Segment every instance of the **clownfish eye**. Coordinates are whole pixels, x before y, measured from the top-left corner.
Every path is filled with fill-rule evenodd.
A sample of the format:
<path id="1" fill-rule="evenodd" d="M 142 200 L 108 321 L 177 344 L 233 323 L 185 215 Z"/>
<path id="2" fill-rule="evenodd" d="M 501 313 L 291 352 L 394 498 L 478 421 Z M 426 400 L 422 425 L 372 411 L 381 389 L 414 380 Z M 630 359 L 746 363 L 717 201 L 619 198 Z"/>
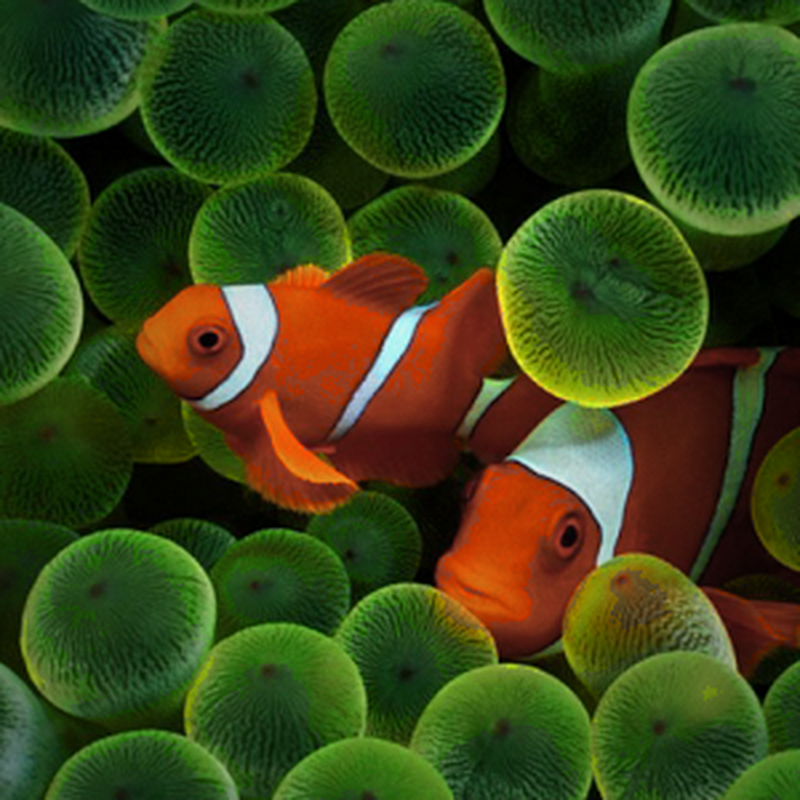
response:
<path id="1" fill-rule="evenodd" d="M 220 351 L 226 345 L 228 336 L 227 333 L 222 327 L 214 325 L 203 325 L 195 328 L 190 331 L 188 339 L 188 343 L 190 351 L 197 355 L 202 356 L 212 355 Z"/>
<path id="2" fill-rule="evenodd" d="M 566 559 L 570 558 L 579 548 L 582 538 L 582 528 L 580 524 L 580 520 L 572 515 L 562 519 L 554 532 L 553 541 L 554 552 L 560 557 Z"/>

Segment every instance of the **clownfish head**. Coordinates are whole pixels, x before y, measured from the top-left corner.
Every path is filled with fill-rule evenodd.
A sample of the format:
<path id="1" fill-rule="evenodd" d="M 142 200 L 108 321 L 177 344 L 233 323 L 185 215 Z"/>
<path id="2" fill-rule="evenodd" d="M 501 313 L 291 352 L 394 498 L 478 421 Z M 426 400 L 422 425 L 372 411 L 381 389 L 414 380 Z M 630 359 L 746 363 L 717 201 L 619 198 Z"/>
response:
<path id="1" fill-rule="evenodd" d="M 594 568 L 600 545 L 600 529 L 593 515 L 577 495 L 555 482 L 533 474 L 521 464 L 507 461 L 487 468 L 471 487 L 459 530 L 449 551 L 439 559 L 435 575 L 436 586 L 463 604 L 489 628 L 495 639 L 501 658 L 527 657 L 546 649 L 560 639 L 564 612 L 573 591 L 585 576 Z"/>
<path id="2" fill-rule="evenodd" d="M 277 313 L 270 293 L 265 285 L 233 286 L 193 285 L 182 290 L 145 322 L 136 340 L 136 348 L 142 360 L 162 378 L 180 398 L 203 410 L 211 410 L 234 398 L 246 388 L 271 352 L 277 328 Z"/>

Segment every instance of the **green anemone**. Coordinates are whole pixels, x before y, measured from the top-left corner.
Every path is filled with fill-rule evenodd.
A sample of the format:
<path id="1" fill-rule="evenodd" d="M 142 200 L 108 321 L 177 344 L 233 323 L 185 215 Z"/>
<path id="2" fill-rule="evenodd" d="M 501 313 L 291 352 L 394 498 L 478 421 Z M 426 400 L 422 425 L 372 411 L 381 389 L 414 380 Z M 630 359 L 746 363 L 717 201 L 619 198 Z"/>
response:
<path id="1" fill-rule="evenodd" d="M 141 75 L 142 115 L 149 136 L 166 159 L 188 175 L 205 182 L 228 183 L 281 169 L 301 152 L 311 135 L 318 97 L 310 64 L 297 40 L 269 14 L 232 15 L 193 10 L 173 23 L 149 50 Z"/>
<path id="2" fill-rule="evenodd" d="M 505 104 L 505 77 L 499 54 L 488 32 L 473 16 L 451 4 L 412 0 L 401 3 L 381 3 L 359 14 L 343 29 L 332 46 L 325 68 L 324 85 L 325 99 L 334 124 L 348 145 L 372 165 L 388 173 L 411 178 L 426 178 L 452 170 L 472 158 L 488 142 L 497 127 Z"/>
<path id="3" fill-rule="evenodd" d="M 375 251 L 386 251 L 406 257 L 423 268 L 429 279 L 428 287 L 418 300 L 423 303 L 439 299 L 466 279 L 479 268 L 485 266 L 494 267 L 502 251 L 502 241 L 492 221 L 474 202 L 456 193 L 414 184 L 397 188 L 383 194 L 357 211 L 348 221 L 354 259 Z"/>
<path id="4" fill-rule="evenodd" d="M 456 601 L 433 587 L 414 583 L 397 583 L 376 590 L 360 600 L 350 611 L 335 634 L 335 638 L 355 661 L 363 678 L 368 698 L 367 734 L 404 744 L 408 742 L 419 716 L 438 690 L 458 675 L 476 667 L 497 663 L 497 650 L 493 639 L 487 628 L 470 612 Z"/>
<path id="5" fill-rule="evenodd" d="M 23 400 L 42 388 L 56 376 L 69 359 L 78 343 L 83 317 L 83 298 L 77 276 L 63 252 L 35 223 L 10 206 L 0 203 L 0 315 L 4 329 L 0 351 L 0 406 Z"/>
<path id="6" fill-rule="evenodd" d="M 637 400 L 656 392 L 679 377 L 698 352 L 706 330 L 709 305 L 707 286 L 700 266 L 678 229 L 663 212 L 634 196 L 612 190 L 587 190 L 562 196 L 542 207 L 522 224 L 506 244 L 497 271 L 499 304 L 510 350 L 526 374 L 554 396 L 591 406 L 610 406 Z"/>
<path id="7" fill-rule="evenodd" d="M 61 145 L 50 139 L 32 136 L 0 128 L 0 202 L 14 208 L 39 226 L 70 259 L 74 255 L 81 232 L 89 213 L 90 199 L 88 182 L 80 167 Z"/>
<path id="8" fill-rule="evenodd" d="M 163 19 L 144 21 L 126 21 L 97 13 L 78 0 L 56 0 L 52 2 L 33 2 L 29 0 L 4 0 L 0 6 L 0 99 L 0 125 L 22 132 L 45 136 L 71 137 L 83 136 L 112 127 L 133 111 L 139 101 L 137 82 L 140 66 L 146 51 L 164 27 Z"/>
<path id="9" fill-rule="evenodd" d="M 112 402 L 82 379 L 71 377 L 58 377 L 32 396 L 12 405 L 0 408 L 0 517 L 20 517 L 50 521 L 78 528 L 100 520 L 111 512 L 121 500 L 130 482 L 133 466 L 130 432 L 124 419 Z"/>
<path id="10" fill-rule="evenodd" d="M 195 216 L 210 192 L 208 187 L 170 167 L 150 167 L 127 173 L 108 186 L 95 201 L 78 250 L 79 264 L 83 284 L 96 307 L 112 321 L 127 325 L 139 324 L 159 309 L 180 290 L 191 283 L 188 262 L 189 235 Z"/>
<path id="11" fill-rule="evenodd" d="M 331 271 L 350 260 L 349 238 L 343 214 L 333 197 L 320 185 L 306 177 L 280 172 L 220 189 L 207 199 L 196 215 L 189 240 L 189 260 L 192 275 L 196 283 L 233 284 L 266 283 L 288 269 L 305 264 L 313 264 Z"/>

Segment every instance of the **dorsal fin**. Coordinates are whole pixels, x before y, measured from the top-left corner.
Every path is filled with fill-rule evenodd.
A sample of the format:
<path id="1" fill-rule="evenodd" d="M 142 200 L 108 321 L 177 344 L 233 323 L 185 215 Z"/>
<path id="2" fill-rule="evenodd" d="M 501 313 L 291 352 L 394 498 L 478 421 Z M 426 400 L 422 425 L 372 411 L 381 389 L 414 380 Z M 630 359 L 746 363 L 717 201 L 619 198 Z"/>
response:
<path id="1" fill-rule="evenodd" d="M 427 286 L 427 279 L 421 267 L 400 256 L 382 252 L 374 252 L 355 260 L 328 277 L 322 289 L 341 299 L 382 311 L 397 313 L 411 307 Z"/>
<path id="2" fill-rule="evenodd" d="M 296 288 L 315 288 L 320 286 L 330 277 L 330 273 L 319 267 L 312 264 L 306 264 L 289 269 L 270 282 L 273 284 L 282 284 Z"/>

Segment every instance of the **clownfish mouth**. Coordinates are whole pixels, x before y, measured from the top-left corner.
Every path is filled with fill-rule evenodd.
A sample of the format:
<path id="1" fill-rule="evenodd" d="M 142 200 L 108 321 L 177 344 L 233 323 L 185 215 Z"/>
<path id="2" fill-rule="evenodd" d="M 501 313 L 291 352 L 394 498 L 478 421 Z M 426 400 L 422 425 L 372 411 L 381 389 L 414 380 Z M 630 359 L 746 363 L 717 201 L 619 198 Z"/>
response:
<path id="1" fill-rule="evenodd" d="M 455 599 L 467 608 L 484 622 L 496 620 L 508 620 L 514 618 L 513 609 L 494 593 L 490 594 L 477 586 L 474 582 L 467 580 L 459 568 L 458 574 L 449 567 L 445 568 L 441 567 L 437 571 L 436 583 L 439 589 Z"/>

